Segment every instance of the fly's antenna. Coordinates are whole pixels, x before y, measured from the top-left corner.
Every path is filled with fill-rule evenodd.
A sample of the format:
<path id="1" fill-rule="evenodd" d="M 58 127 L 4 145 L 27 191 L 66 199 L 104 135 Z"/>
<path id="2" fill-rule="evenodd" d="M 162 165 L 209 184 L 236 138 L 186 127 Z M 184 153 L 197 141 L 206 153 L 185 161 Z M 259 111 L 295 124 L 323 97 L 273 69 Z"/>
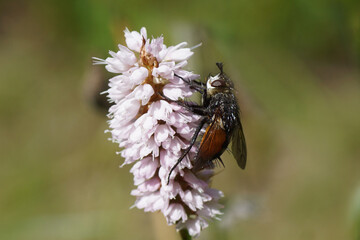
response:
<path id="1" fill-rule="evenodd" d="M 221 62 L 217 62 L 216 64 L 219 69 L 221 74 L 223 74 L 223 63 Z"/>

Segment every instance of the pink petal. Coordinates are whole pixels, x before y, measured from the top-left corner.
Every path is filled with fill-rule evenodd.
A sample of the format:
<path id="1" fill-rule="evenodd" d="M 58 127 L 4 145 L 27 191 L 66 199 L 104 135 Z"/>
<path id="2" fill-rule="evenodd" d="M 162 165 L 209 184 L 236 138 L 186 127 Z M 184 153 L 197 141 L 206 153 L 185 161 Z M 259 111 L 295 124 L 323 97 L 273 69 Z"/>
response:
<path id="1" fill-rule="evenodd" d="M 147 84 L 143 84 L 145 85 L 140 85 L 134 90 L 135 98 L 139 100 L 141 100 L 142 105 L 146 105 L 150 99 L 151 97 L 154 93 L 154 91 L 151 85 Z"/>
<path id="2" fill-rule="evenodd" d="M 188 219 L 187 216 L 187 215 L 182 205 L 176 203 L 174 204 L 170 204 L 168 208 L 164 211 L 164 215 L 166 216 L 167 220 L 167 222 L 173 224 L 180 220 L 181 218 L 182 222 L 184 222 Z"/>
<path id="3" fill-rule="evenodd" d="M 133 72 L 132 73 L 130 78 L 132 82 L 134 85 L 138 85 L 142 83 L 147 78 L 148 74 L 148 70 L 146 68 L 142 67 L 141 67 L 137 69 Z"/>
<path id="4" fill-rule="evenodd" d="M 175 51 L 174 51 L 166 56 L 165 60 L 182 61 L 189 59 L 193 54 L 193 52 L 189 49 L 191 48 L 181 48 L 183 49 L 179 49 Z"/>
<path id="5" fill-rule="evenodd" d="M 164 87 L 163 91 L 164 95 L 169 98 L 173 100 L 177 100 L 182 97 L 183 97 L 182 90 L 179 88 L 173 88 L 175 87 L 169 84 L 168 84 Z"/>
<path id="6" fill-rule="evenodd" d="M 159 162 L 155 160 L 152 159 L 152 157 L 147 157 L 140 160 L 134 164 L 130 171 L 134 176 L 134 184 L 137 185 L 144 182 L 144 181 L 153 177 L 156 172 L 159 165 Z"/>
<path id="7" fill-rule="evenodd" d="M 148 113 L 155 117 L 156 119 L 165 121 L 167 120 L 169 115 L 173 110 L 169 103 L 167 101 L 161 100 L 160 101 L 154 102 L 151 105 L 148 111 Z"/>
<path id="8" fill-rule="evenodd" d="M 155 135 L 154 137 L 155 141 L 160 147 L 161 143 L 170 137 L 172 138 L 174 136 L 175 132 L 172 128 L 165 124 L 160 124 L 162 125 L 158 125 L 156 131 L 155 130 Z"/>
<path id="9" fill-rule="evenodd" d="M 138 190 L 141 192 L 147 193 L 154 192 L 158 190 L 160 186 L 160 179 L 156 177 L 155 177 L 151 179 L 146 181 L 138 186 Z"/>
<path id="10" fill-rule="evenodd" d="M 144 28 L 141 29 L 141 35 L 139 32 L 133 31 L 131 32 L 126 28 L 124 32 L 125 34 L 125 40 L 128 47 L 132 50 L 137 51 L 135 52 L 140 52 L 140 49 L 142 45 L 143 36 L 146 40 L 147 38 L 146 29 Z"/>

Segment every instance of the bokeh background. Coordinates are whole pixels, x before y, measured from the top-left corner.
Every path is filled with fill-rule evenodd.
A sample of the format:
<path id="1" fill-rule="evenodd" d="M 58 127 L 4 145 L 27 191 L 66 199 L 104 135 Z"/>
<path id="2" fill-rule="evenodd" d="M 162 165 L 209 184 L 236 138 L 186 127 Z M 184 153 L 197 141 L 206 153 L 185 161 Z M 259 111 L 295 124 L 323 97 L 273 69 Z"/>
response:
<path id="1" fill-rule="evenodd" d="M 133 187 L 130 167 L 118 168 L 122 161 L 116 153 L 118 146 L 108 141 L 106 117 L 98 94 L 106 78 L 112 76 L 103 72 L 103 66 L 92 66 L 91 56 L 106 58 L 109 50 L 116 50 L 118 42 L 124 44 L 123 29 L 138 30 L 145 25 L 150 36 L 164 36 L 167 45 L 173 45 L 186 40 L 191 46 L 202 42 L 187 68 L 204 76 L 217 71 L 214 62 L 223 61 L 227 72 L 236 84 L 248 146 L 248 164 L 245 172 L 239 169 L 229 153 L 224 154 L 226 169 L 218 169 L 212 184 L 225 192 L 223 221 L 214 221 L 199 239 L 244 239 L 248 240 L 311 239 L 360 239 L 360 2 L 356 0 L 308 0 L 302 0 L 178 1 L 105 1 L 89 0 L 57 1 L 58 0 L 0 1 L 0 184 L 0 239 L 72 240 L 141 239 L 179 239 L 173 228 L 166 225 L 162 216 L 130 208 L 135 200 L 129 193 Z"/>

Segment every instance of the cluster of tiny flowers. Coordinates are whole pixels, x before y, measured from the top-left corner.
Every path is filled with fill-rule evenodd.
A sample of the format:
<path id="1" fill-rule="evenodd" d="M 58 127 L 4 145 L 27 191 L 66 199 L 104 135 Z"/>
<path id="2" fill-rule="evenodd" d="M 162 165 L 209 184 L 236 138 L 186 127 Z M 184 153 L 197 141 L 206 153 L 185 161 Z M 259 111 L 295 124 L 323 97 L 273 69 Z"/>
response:
<path id="1" fill-rule="evenodd" d="M 124 30 L 127 47 L 119 44 L 119 52 L 109 52 L 111 56 L 104 60 L 95 58 L 95 64 L 105 64 L 108 71 L 118 75 L 109 80 L 109 88 L 106 92 L 112 104 L 108 115 L 112 142 L 117 142 L 122 149 L 119 153 L 125 159 L 123 165 L 135 163 L 130 171 L 134 176 L 134 183 L 136 188 L 130 193 L 137 197 L 134 206 L 147 212 L 162 211 L 169 225 L 175 224 L 178 230 L 186 228 L 191 236 L 199 236 L 202 229 L 208 227 L 208 220 L 215 218 L 219 215 L 221 206 L 218 201 L 223 195 L 221 191 L 210 188 L 209 183 L 213 174 L 213 170 L 203 170 L 195 173 L 191 171 L 192 165 L 191 159 L 197 154 L 195 146 L 171 174 L 169 185 L 167 182 L 167 177 L 183 151 L 188 146 L 200 117 L 190 113 L 175 103 L 167 101 L 163 96 L 175 100 L 191 96 L 193 92 L 177 75 L 189 80 L 198 78 L 199 76 L 182 69 L 193 54 L 190 48 L 185 48 L 186 42 L 173 46 L 167 47 L 163 42 L 163 37 L 148 39 L 146 29 L 142 28 L 140 32 Z"/>

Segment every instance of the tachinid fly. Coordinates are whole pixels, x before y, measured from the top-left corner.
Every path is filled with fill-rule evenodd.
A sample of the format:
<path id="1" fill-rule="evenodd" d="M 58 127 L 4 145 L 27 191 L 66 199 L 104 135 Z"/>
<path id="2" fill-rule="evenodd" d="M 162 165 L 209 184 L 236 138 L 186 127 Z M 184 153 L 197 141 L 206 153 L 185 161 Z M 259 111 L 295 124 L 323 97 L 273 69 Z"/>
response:
<path id="1" fill-rule="evenodd" d="M 206 84 L 195 80 L 187 80 L 177 75 L 176 76 L 181 79 L 193 89 L 202 94 L 202 105 L 199 105 L 184 101 L 174 101 L 162 96 L 168 100 L 175 102 L 195 114 L 202 116 L 188 147 L 184 151 L 180 158 L 170 171 L 168 178 L 168 184 L 172 172 L 189 152 L 192 147 L 195 143 L 202 128 L 206 126 L 205 132 L 201 138 L 199 147 L 194 163 L 193 171 L 195 172 L 207 167 L 212 168 L 215 166 L 214 161 L 218 160 L 224 167 L 223 162 L 220 157 L 227 148 L 231 140 L 232 142 L 232 153 L 236 160 L 240 168 L 244 169 L 246 164 L 247 152 L 245 139 L 239 114 L 239 107 L 234 92 L 234 87 L 232 82 L 228 76 L 223 72 L 223 63 L 215 63 L 221 72 L 214 76 L 209 76 Z"/>

